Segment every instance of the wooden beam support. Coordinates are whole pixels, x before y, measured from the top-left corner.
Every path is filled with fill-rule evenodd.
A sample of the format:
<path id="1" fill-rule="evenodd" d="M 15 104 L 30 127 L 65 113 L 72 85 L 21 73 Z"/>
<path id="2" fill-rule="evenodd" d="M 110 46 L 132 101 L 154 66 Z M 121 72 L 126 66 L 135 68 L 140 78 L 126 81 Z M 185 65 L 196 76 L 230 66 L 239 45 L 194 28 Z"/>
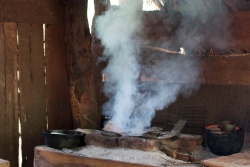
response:
<path id="1" fill-rule="evenodd" d="M 97 103 L 95 83 L 94 76 L 93 60 L 91 50 L 91 36 L 88 25 L 87 16 L 87 1 L 79 0 L 68 0 L 66 4 L 66 31 L 67 53 L 68 60 L 70 63 L 70 94 L 73 117 L 73 124 L 75 128 L 99 128 L 101 119 L 101 114 L 100 109 L 98 109 Z"/>

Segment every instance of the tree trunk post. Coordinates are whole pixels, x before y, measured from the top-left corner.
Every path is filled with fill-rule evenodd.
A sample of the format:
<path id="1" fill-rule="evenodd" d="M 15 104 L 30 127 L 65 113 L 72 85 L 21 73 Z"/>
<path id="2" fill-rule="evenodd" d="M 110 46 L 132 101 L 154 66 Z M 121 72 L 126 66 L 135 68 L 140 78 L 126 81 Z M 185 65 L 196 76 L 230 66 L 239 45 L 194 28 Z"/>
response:
<path id="1" fill-rule="evenodd" d="M 93 57 L 91 51 L 91 35 L 89 29 L 87 17 L 87 11 L 88 1 L 84 0 L 67 0 L 66 3 L 66 19 L 65 17 L 66 25 L 66 37 L 65 35 L 67 46 L 68 72 L 70 79 L 70 83 L 69 87 L 71 104 L 73 123 L 74 128 L 86 128 L 97 129 L 100 127 L 101 117 L 101 113 L 97 101 L 97 95 L 95 86 L 94 67 Z"/>

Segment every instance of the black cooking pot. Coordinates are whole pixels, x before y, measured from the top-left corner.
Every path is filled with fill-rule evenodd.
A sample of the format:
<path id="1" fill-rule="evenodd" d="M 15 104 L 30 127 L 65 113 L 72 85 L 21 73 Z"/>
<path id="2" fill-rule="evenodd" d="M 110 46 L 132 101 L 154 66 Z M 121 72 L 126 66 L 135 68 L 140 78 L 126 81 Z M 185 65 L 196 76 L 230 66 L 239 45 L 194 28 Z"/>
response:
<path id="1" fill-rule="evenodd" d="M 44 130 L 43 133 L 45 144 L 49 147 L 60 149 L 65 148 L 70 149 L 85 145 L 84 140 L 84 136 L 86 135 L 82 133 L 74 130 Z"/>
<path id="2" fill-rule="evenodd" d="M 208 146 L 211 152 L 217 155 L 229 155 L 240 152 L 241 148 L 242 150 L 244 139 L 244 131 L 242 128 L 238 127 L 237 127 L 235 131 L 229 132 L 218 132 L 209 130 L 209 127 L 205 127 L 205 135 L 207 143 Z"/>

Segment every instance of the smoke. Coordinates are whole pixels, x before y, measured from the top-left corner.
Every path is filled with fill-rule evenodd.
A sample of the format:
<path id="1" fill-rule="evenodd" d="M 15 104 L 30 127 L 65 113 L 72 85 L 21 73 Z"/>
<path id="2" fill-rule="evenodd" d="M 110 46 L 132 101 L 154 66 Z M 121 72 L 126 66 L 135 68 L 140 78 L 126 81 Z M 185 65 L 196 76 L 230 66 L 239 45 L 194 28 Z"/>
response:
<path id="1" fill-rule="evenodd" d="M 104 89 L 105 95 L 109 97 L 109 102 L 103 107 L 103 111 L 105 115 L 109 115 L 114 123 L 119 127 L 124 130 L 130 129 L 131 122 L 132 120 L 130 118 L 135 108 L 136 104 L 135 99 L 138 93 L 138 79 L 140 72 L 140 67 L 138 63 L 140 51 L 140 39 L 136 37 L 136 33 L 140 32 L 141 20 L 141 14 L 140 1 L 130 0 L 126 0 L 117 8 L 110 8 L 104 15 L 97 18 L 96 23 L 97 36 L 101 39 L 104 46 L 105 47 L 104 54 L 109 61 L 107 66 L 103 72 L 108 76 L 108 80 L 105 82 Z"/>
<path id="2" fill-rule="evenodd" d="M 103 90 L 105 94 L 109 99 L 103 106 L 103 114 L 110 117 L 114 124 L 125 132 L 132 134 L 139 134 L 144 132 L 145 128 L 149 127 L 156 111 L 163 109 L 175 101 L 180 94 L 186 96 L 190 95 L 195 90 L 199 89 L 199 83 L 198 81 L 201 76 L 201 71 L 197 57 L 188 55 L 149 55 L 146 57 L 141 57 L 141 45 L 143 43 L 138 35 L 142 29 L 141 14 L 141 1 L 137 0 L 123 0 L 119 7 L 111 7 L 106 11 L 104 15 L 98 17 L 95 22 L 97 37 L 100 38 L 104 47 L 104 59 L 108 60 L 107 66 L 102 72 L 107 75 L 107 80 L 105 81 Z M 220 23 L 219 17 L 212 19 L 216 14 L 209 12 L 205 12 L 197 7 L 195 1 L 192 3 L 183 0 L 183 3 L 179 4 L 182 17 L 182 23 L 180 24 L 175 37 L 189 53 L 201 43 L 203 39 L 209 37 L 209 42 L 214 43 L 220 34 L 224 29 L 220 26 L 217 32 L 217 27 L 212 27 Z M 140 74 L 154 78 L 160 80 L 156 82 L 140 82 Z M 172 41 L 165 41 L 164 46 L 170 45 Z M 211 31 L 217 36 L 211 38 Z M 208 22 L 213 23 L 207 28 Z M 199 21 L 191 25 L 194 20 Z M 219 46 L 224 47 L 224 43 Z"/>
<path id="3" fill-rule="evenodd" d="M 203 49 L 203 45 L 210 46 L 214 48 L 223 49 L 227 48 L 227 41 L 230 40 L 230 35 L 229 28 L 231 21 L 228 16 L 227 9 L 223 1 L 213 0 L 183 0 L 178 2 L 179 10 L 182 16 L 181 23 L 177 31 L 176 37 L 184 48 L 189 48 L 190 52 L 194 49 L 199 47 Z"/>

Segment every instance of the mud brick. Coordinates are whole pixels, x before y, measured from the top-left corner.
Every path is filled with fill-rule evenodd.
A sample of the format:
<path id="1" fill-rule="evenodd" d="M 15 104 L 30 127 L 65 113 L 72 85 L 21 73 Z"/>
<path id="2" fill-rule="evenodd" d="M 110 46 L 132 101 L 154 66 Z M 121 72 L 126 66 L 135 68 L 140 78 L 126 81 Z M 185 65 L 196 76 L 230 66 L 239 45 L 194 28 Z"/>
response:
<path id="1" fill-rule="evenodd" d="M 0 159 L 0 167 L 10 167 L 10 162 L 2 159 Z"/>
<path id="2" fill-rule="evenodd" d="M 118 147 L 118 138 L 120 137 L 106 136 L 105 136 L 99 133 L 90 133 L 85 136 L 84 141 L 87 145 L 92 145 L 99 146 L 107 148 L 111 148 Z"/>
<path id="3" fill-rule="evenodd" d="M 197 155 L 202 153 L 203 151 L 203 146 L 187 147 L 175 147 L 164 145 L 166 146 L 162 146 L 161 149 L 163 148 L 175 151 L 181 152 L 187 154 L 185 153 L 192 155 Z"/>
<path id="4" fill-rule="evenodd" d="M 182 141 L 179 137 L 175 136 L 175 137 L 164 139 L 161 140 L 162 146 L 166 146 L 164 145 L 174 147 L 176 148 L 181 147 Z"/>
<path id="5" fill-rule="evenodd" d="M 118 139 L 118 143 L 120 147 L 135 149 L 145 151 L 154 151 L 159 150 L 161 143 L 161 141 L 157 139 L 148 139 L 144 138 L 136 137 L 123 136 Z"/>
<path id="6" fill-rule="evenodd" d="M 181 145 L 185 147 L 192 147 L 199 146 L 201 145 L 203 141 L 203 137 L 201 135 L 187 134 L 180 134 L 178 137 L 182 140 Z"/>
<path id="7" fill-rule="evenodd" d="M 163 146 L 166 145 L 174 147 L 185 147 L 189 148 L 199 146 L 201 145 L 203 141 L 203 137 L 201 135 L 185 134 L 178 134 L 180 135 L 170 138 L 166 139 L 162 139 L 161 141 Z"/>
<path id="8" fill-rule="evenodd" d="M 161 140 L 162 144 L 160 150 L 162 151 L 168 155 L 173 157 L 177 159 L 185 160 L 194 160 L 201 159 L 203 148 L 202 146 L 203 138 L 201 135 L 183 134 L 178 134 L 180 135 L 170 138 Z"/>

